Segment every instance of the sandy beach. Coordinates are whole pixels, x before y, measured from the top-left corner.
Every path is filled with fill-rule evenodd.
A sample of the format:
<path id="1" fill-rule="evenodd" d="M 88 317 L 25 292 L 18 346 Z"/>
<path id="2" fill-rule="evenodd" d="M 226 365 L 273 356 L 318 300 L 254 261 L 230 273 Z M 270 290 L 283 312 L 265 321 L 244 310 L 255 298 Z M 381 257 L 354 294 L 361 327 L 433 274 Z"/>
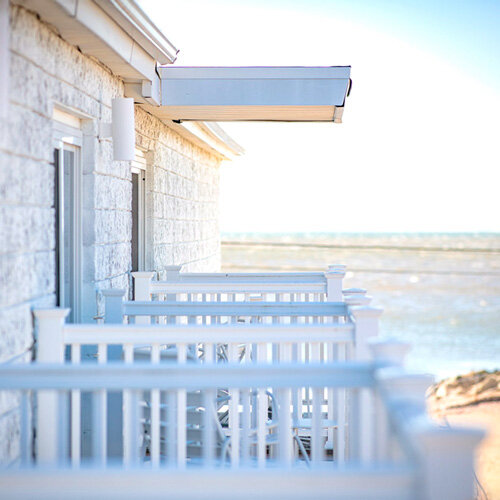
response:
<path id="1" fill-rule="evenodd" d="M 483 500 L 500 500 L 500 372 L 480 372 L 450 378 L 434 386 L 430 393 L 428 401 L 431 415 L 438 421 L 452 425 L 458 425 L 477 426 L 485 429 L 488 433 L 486 438 L 477 450 L 476 459 L 476 471 L 479 482 L 484 491 L 479 486 L 476 498 Z"/>

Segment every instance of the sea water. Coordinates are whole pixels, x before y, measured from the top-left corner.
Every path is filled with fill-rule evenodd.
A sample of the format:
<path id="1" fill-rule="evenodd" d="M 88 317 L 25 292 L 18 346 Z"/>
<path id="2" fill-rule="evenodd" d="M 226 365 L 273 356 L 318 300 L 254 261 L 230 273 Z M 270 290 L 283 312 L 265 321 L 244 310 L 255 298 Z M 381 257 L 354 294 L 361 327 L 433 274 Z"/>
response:
<path id="1" fill-rule="evenodd" d="M 310 271 L 325 270 L 329 264 L 344 264 L 348 267 L 343 288 L 357 287 L 366 288 L 374 304 L 385 309 L 381 319 L 381 336 L 395 338 L 411 343 L 412 349 L 407 359 L 407 367 L 435 374 L 438 379 L 471 371 L 500 369 L 500 234 L 303 234 L 228 234 L 223 234 L 222 267 L 223 271 Z"/>

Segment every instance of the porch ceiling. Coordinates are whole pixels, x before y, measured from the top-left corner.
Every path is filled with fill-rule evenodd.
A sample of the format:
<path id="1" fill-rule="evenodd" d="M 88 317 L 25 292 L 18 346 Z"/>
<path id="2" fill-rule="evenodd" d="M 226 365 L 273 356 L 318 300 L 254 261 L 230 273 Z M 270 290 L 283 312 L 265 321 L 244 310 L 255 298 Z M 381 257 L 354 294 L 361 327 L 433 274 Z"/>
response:
<path id="1" fill-rule="evenodd" d="M 161 79 L 161 106 L 156 113 L 159 117 L 172 120 L 221 121 L 327 121 L 341 122 L 344 103 L 350 87 L 350 67 L 181 67 L 169 66 L 159 68 Z"/>

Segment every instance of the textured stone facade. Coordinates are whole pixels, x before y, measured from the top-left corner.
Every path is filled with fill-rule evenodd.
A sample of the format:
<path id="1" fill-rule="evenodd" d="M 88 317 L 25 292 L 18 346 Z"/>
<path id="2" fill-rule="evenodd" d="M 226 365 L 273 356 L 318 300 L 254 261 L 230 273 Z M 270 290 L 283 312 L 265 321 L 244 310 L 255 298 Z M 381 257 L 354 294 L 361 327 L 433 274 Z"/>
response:
<path id="1" fill-rule="evenodd" d="M 35 15 L 21 7 L 11 6 L 11 29 L 10 98 L 8 118 L 2 123 L 0 133 L 0 362 L 29 361 L 34 356 L 32 308 L 54 305 L 56 299 L 54 167 L 53 161 L 54 105 L 74 111 L 81 120 L 82 141 L 81 154 L 82 180 L 82 321 L 90 322 L 97 311 L 96 304 L 100 290 L 111 287 L 129 289 L 131 264 L 132 202 L 132 177 L 129 163 L 112 161 L 112 141 L 98 137 L 98 121 L 111 122 L 111 98 L 124 95 L 123 82 L 97 61 L 84 55 L 75 47 L 67 43 Z M 137 146 L 144 150 L 147 161 L 146 182 L 146 270 L 162 271 L 167 264 L 185 264 L 187 270 L 218 270 L 220 261 L 218 215 L 219 157 L 191 143 L 144 110 L 136 108 Z M 17 397 L 3 398 L 0 402 L 0 462 L 14 462 L 19 455 Z"/>

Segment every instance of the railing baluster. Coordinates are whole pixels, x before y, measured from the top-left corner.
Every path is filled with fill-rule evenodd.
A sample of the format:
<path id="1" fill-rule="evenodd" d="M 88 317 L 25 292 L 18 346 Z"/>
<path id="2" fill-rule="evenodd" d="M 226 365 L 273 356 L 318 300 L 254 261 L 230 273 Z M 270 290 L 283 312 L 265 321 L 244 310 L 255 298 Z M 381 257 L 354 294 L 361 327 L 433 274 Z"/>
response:
<path id="1" fill-rule="evenodd" d="M 359 432 L 360 460 L 364 463 L 368 464 L 372 462 L 374 456 L 373 439 L 374 432 L 373 427 L 374 422 L 373 415 L 374 411 L 373 406 L 373 399 L 370 389 L 360 389 L 359 398 L 359 423 L 360 427 Z"/>
<path id="2" fill-rule="evenodd" d="M 290 388 L 280 388 L 277 393 L 279 406 L 278 415 L 273 415 L 273 420 L 278 418 L 279 426 L 278 432 L 279 444 L 279 458 L 280 462 L 283 466 L 287 466 L 291 465 L 293 457 L 292 428 L 291 403 L 292 396 Z M 282 352 L 281 358 L 282 362 L 289 363 L 292 359 L 292 343 L 282 343 L 280 349 Z M 294 394 L 297 395 L 297 390 L 293 390 Z"/>
<path id="3" fill-rule="evenodd" d="M 102 466 L 106 463 L 106 448 L 105 444 L 106 440 L 106 405 L 105 407 L 106 399 L 106 390 L 98 390 L 92 392 L 92 426 L 93 430 L 92 435 L 92 456 L 93 462 Z M 104 393 L 104 399 L 103 396 L 103 391 Z"/>
<path id="4" fill-rule="evenodd" d="M 239 467 L 239 462 L 240 432 L 239 423 L 239 390 L 236 388 L 229 388 L 229 427 L 231 438 L 231 463 L 232 467 Z M 238 363 L 238 344 L 234 343 L 230 343 L 228 346 L 228 361 L 231 363 Z"/>
<path id="5" fill-rule="evenodd" d="M 32 426 L 31 421 L 30 396 L 30 391 L 26 390 L 21 392 L 20 413 L 20 429 L 21 433 L 20 438 L 21 464 L 24 466 L 29 466 L 32 461 Z"/>
<path id="6" fill-rule="evenodd" d="M 167 411 L 167 463 L 170 467 L 174 467 L 177 463 L 177 428 L 178 424 L 177 417 L 177 391 L 171 390 L 166 393 Z"/>
<path id="7" fill-rule="evenodd" d="M 103 464 L 105 464 L 107 455 L 107 390 L 101 390 L 98 397 L 99 413 L 99 419 L 98 423 L 99 429 L 98 433 L 100 440 L 99 450 L 100 454 L 99 461 Z M 107 355 L 107 344 L 103 343 L 98 343 L 98 364 L 106 364 L 108 356 Z"/>
<path id="8" fill-rule="evenodd" d="M 322 434 L 322 408 L 324 397 L 324 389 L 320 387 L 314 387 L 312 390 L 312 395 L 313 399 L 312 404 L 311 427 L 311 459 L 312 463 L 319 463 L 323 458 L 324 452 Z M 311 344 L 311 361 L 317 364 L 320 360 L 320 345 L 317 341 Z"/>
<path id="9" fill-rule="evenodd" d="M 153 468 L 158 468 L 160 461 L 160 390 L 154 387 L 151 391 L 151 406 L 150 410 L 151 428 L 151 439 L 150 443 L 151 449 L 151 460 Z M 160 362 L 160 347 L 158 343 L 153 343 L 151 349 L 151 364 L 157 364 Z"/>
<path id="10" fill-rule="evenodd" d="M 132 431 L 131 422 L 131 414 L 132 410 L 131 405 L 132 400 L 131 397 L 131 391 L 125 388 L 122 395 L 123 401 L 123 415 L 122 419 L 123 423 L 123 461 L 125 466 L 131 465 L 132 461 L 132 444 L 133 446 L 131 435 Z M 124 355 L 124 360 L 126 364 L 133 363 L 134 356 L 132 344 L 127 343 L 123 345 Z"/>
<path id="11" fill-rule="evenodd" d="M 181 469 L 185 468 L 186 462 L 186 427 L 187 423 L 186 418 L 186 390 L 180 387 L 177 391 L 177 467 Z M 186 344 L 182 343 L 177 343 L 178 355 L 177 363 L 181 364 L 186 364 L 186 357 L 187 353 Z"/>
<path id="12" fill-rule="evenodd" d="M 257 390 L 257 448 L 258 466 L 261 468 L 265 467 L 266 457 L 266 441 L 267 429 L 268 407 L 268 397 L 266 393 L 266 388 L 259 387 Z M 257 343 L 257 363 L 267 363 L 267 343 Z"/>
<path id="13" fill-rule="evenodd" d="M 241 429 L 242 436 L 241 443 L 241 461 L 243 465 L 248 465 L 250 460 L 250 443 L 251 421 L 251 391 L 247 389 L 242 389 L 241 392 L 242 414 L 241 419 L 242 424 Z"/>
<path id="14" fill-rule="evenodd" d="M 338 388 L 336 402 L 337 402 L 336 419 L 337 426 L 336 439 L 336 447 L 334 451 L 334 458 L 340 466 L 345 463 L 346 445 L 346 390 L 343 388 Z M 338 357 L 338 361 L 342 362 L 346 360 L 346 344 L 340 344 L 337 351 Z"/>
<path id="15" fill-rule="evenodd" d="M 71 393 L 71 462 L 73 467 L 79 467 L 80 463 L 81 451 L 81 395 L 80 390 L 72 390 Z M 79 364 L 81 360 L 81 348 L 80 344 L 71 344 L 71 364 Z"/>
<path id="16" fill-rule="evenodd" d="M 204 399 L 203 402 L 205 410 L 203 418 L 203 454 L 204 464 L 209 467 L 213 465 L 215 456 L 215 438 L 214 419 L 218 418 L 217 411 L 215 404 L 216 396 L 216 390 L 212 389 L 206 389 L 203 394 Z M 204 348 L 204 363 L 210 365 L 214 363 L 214 343 L 205 343 Z"/>

